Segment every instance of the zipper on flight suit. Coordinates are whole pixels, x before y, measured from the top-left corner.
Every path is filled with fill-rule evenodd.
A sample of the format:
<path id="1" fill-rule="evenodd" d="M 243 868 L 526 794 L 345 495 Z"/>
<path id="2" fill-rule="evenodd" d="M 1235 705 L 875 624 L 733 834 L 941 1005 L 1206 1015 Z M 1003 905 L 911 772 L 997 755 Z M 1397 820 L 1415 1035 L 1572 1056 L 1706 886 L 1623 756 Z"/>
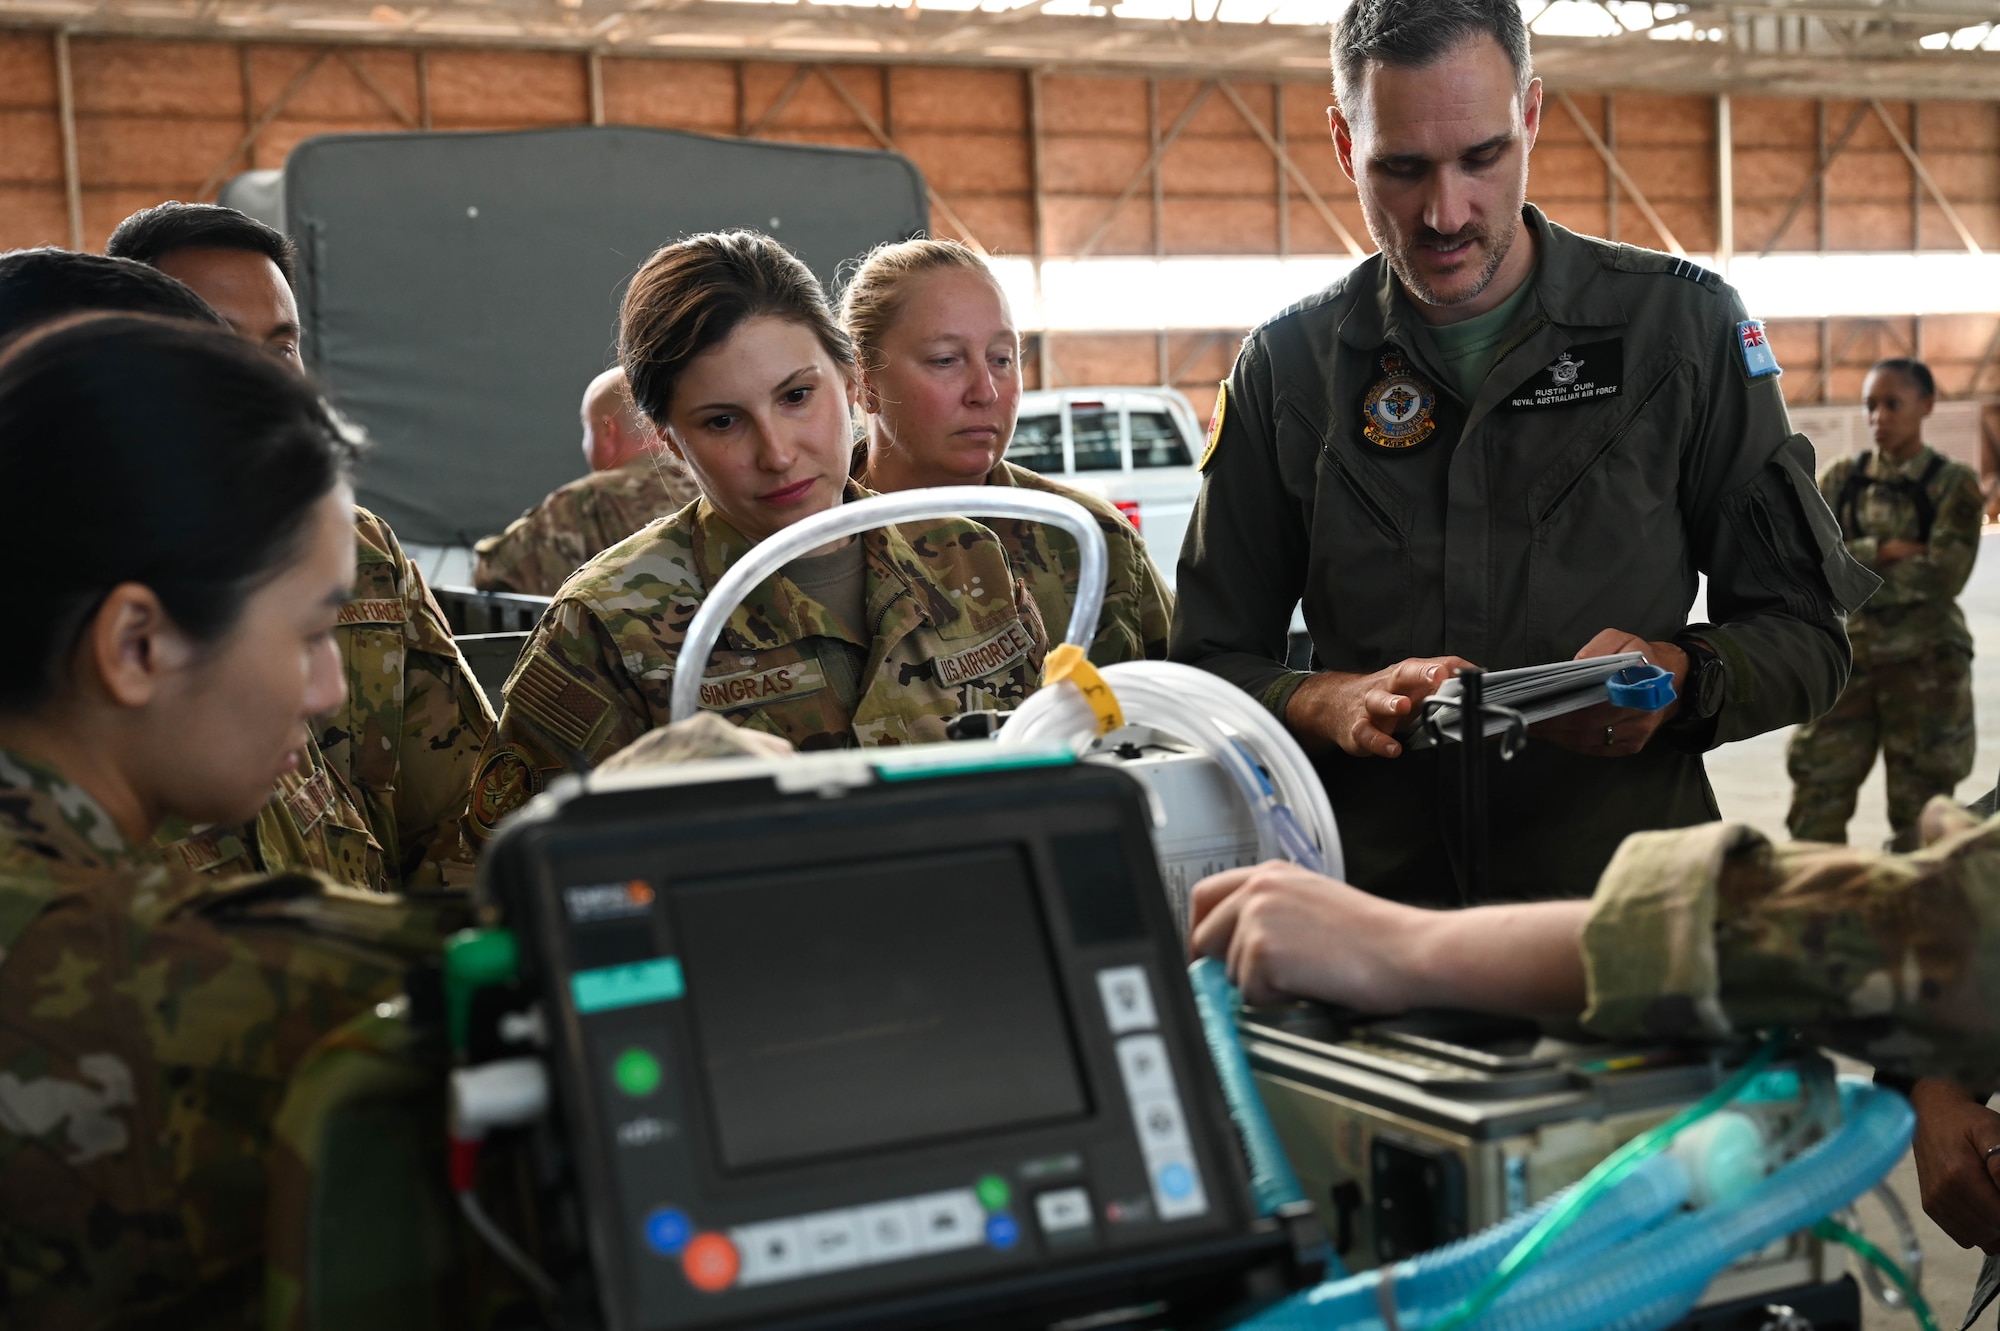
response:
<path id="1" fill-rule="evenodd" d="M 1613 429 L 1585 462 L 1534 519 L 1535 526 L 1542 526 L 1553 517 L 1583 480 L 1589 476 L 1605 455 L 1618 445 L 1636 425 L 1659 392 L 1674 375 L 1677 365 L 1668 368 L 1648 390 L 1631 412 Z"/>

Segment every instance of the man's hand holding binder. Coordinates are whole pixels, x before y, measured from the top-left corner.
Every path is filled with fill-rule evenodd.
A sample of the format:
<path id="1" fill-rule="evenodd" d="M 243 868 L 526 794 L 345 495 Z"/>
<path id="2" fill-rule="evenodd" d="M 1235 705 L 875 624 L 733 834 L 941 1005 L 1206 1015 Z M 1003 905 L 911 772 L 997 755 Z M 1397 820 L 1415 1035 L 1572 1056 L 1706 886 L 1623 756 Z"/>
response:
<path id="1" fill-rule="evenodd" d="M 1688 653 L 1673 642 L 1651 642 L 1619 629 L 1606 629 L 1595 636 L 1575 655 L 1577 660 L 1641 651 L 1650 663 L 1671 672 L 1676 701 L 1656 711 L 1643 711 L 1602 703 L 1538 723 L 1529 730 L 1531 735 L 1587 756 L 1610 757 L 1630 756 L 1641 751 L 1660 727 L 1678 714 L 1690 665 Z"/>
<path id="2" fill-rule="evenodd" d="M 1458 671 L 1474 664 L 1456 656 L 1408 659 L 1374 673 L 1319 672 L 1300 684 L 1285 708 L 1287 725 L 1309 751 L 1335 746 L 1352 756 L 1398 757 L 1405 749 L 1398 735 L 1406 734 L 1419 717 L 1422 703 Z M 1529 731 L 1534 736 L 1590 756 L 1616 757 L 1639 753 L 1658 728 L 1677 713 L 1679 701 L 1652 712 L 1601 704 L 1540 722 Z M 1690 667 L 1687 652 L 1672 642 L 1651 642 L 1623 630 L 1607 629 L 1593 637 L 1576 655 L 1577 660 L 1636 652 L 1671 673 L 1676 695 L 1680 695 Z"/>
<path id="3" fill-rule="evenodd" d="M 1407 730 L 1418 717 L 1420 705 L 1459 669 L 1472 668 L 1474 664 L 1456 656 L 1408 659 L 1371 674 L 1320 671 L 1304 681 L 1293 693 L 1286 707 L 1286 723 L 1308 752 L 1336 745 L 1351 756 L 1398 757 L 1404 750 L 1395 733 Z"/>

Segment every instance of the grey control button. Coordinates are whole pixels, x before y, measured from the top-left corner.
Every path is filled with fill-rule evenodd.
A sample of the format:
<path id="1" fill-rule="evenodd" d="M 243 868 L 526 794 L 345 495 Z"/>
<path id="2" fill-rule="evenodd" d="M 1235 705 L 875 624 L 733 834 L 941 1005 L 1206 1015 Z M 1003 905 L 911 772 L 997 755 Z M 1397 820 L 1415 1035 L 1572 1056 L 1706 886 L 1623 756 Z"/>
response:
<path id="1" fill-rule="evenodd" d="M 1042 1231 L 1053 1238 L 1088 1230 L 1091 1226 L 1092 1212 L 1088 1193 L 1080 1187 L 1042 1193 L 1035 1200 L 1036 1215 Z"/>
<path id="2" fill-rule="evenodd" d="M 847 1269 L 859 1265 L 862 1260 L 858 1212 L 851 1210 L 839 1210 L 808 1215 L 801 1220 L 805 1261 L 808 1271 L 815 1274 Z"/>
<path id="3" fill-rule="evenodd" d="M 911 1198 L 908 1204 L 918 1251 L 929 1254 L 979 1246 L 984 1242 L 984 1210 L 969 1188 Z"/>
<path id="4" fill-rule="evenodd" d="M 1113 1034 L 1155 1028 L 1158 1023 L 1150 988 L 1144 968 L 1137 965 L 1104 969 L 1096 973 L 1096 978 L 1105 1009 L 1109 1028 Z"/>
<path id="5" fill-rule="evenodd" d="M 1168 1097 L 1151 1097 L 1134 1101 L 1133 1107 L 1142 1149 L 1148 1154 L 1170 1150 L 1180 1153 L 1186 1153 L 1188 1140 L 1180 1105 L 1176 1099 Z"/>
<path id="6" fill-rule="evenodd" d="M 857 1212 L 862 1261 L 867 1264 L 897 1261 L 917 1254 L 917 1248 L 909 1204 L 898 1201 L 859 1208 Z"/>
<path id="7" fill-rule="evenodd" d="M 1137 1101 L 1161 1097 L 1172 1098 L 1175 1094 L 1175 1085 L 1164 1042 L 1157 1034 L 1127 1036 L 1117 1042 L 1116 1052 L 1128 1100 Z"/>
<path id="8" fill-rule="evenodd" d="M 807 1273 L 800 1222 L 795 1218 L 736 1227 L 729 1233 L 738 1250 L 741 1262 L 738 1283 L 744 1286 L 772 1283 L 799 1277 Z"/>

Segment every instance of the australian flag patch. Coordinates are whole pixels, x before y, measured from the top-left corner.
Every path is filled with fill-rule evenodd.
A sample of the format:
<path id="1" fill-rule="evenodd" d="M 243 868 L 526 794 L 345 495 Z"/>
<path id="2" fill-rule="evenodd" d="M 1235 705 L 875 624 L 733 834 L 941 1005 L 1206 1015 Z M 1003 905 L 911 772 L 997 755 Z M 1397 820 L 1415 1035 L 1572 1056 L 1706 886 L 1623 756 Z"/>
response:
<path id="1" fill-rule="evenodd" d="M 1764 321 L 1750 318 L 1737 324 L 1736 333 L 1746 372 L 1749 378 L 1755 379 L 1782 374 L 1781 369 L 1770 346 Z"/>

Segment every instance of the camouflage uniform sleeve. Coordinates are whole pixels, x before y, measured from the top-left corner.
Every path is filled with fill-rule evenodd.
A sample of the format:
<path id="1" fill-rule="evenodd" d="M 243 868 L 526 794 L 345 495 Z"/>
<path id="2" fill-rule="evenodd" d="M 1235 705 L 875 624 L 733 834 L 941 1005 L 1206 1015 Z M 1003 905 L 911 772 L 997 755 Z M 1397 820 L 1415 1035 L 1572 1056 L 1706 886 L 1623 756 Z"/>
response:
<path id="1" fill-rule="evenodd" d="M 1136 598 L 1139 605 L 1138 618 L 1145 658 L 1158 660 L 1166 658 L 1174 608 L 1174 593 L 1141 542 L 1135 552 L 1138 587 Z"/>
<path id="2" fill-rule="evenodd" d="M 1148 585 L 1149 568 L 1144 546 L 1121 513 L 1114 519 L 1098 514 L 1098 523 L 1106 539 L 1108 565 L 1102 612 L 1087 656 L 1094 665 L 1102 666 L 1164 654 L 1165 624 L 1148 625 L 1149 612 L 1155 611 Z M 1059 636 L 1066 633 L 1067 623 L 1048 623 L 1048 629 Z M 1157 650 L 1149 652 L 1149 628 L 1157 641 Z M 1073 579 L 1081 568 L 1070 569 Z"/>
<path id="3" fill-rule="evenodd" d="M 628 673 L 617 645 L 597 616 L 577 600 L 555 601 L 537 628 L 505 686 L 500 717 L 479 758 L 466 809 L 464 831 L 475 851 L 492 835 L 500 819 L 539 792 L 555 774 L 597 764 L 652 728 L 655 721 L 642 693 Z"/>
<path id="4" fill-rule="evenodd" d="M 472 865 L 472 853 L 460 832 L 459 821 L 482 749 L 494 726 L 494 717 L 484 693 L 460 653 L 445 616 L 418 569 L 397 547 L 408 609 L 405 625 L 404 690 L 401 733 L 390 738 L 397 748 L 393 809 L 398 880 L 411 889 L 467 883 Z"/>
<path id="5" fill-rule="evenodd" d="M 1025 579 L 1013 575 L 1014 605 L 1033 642 L 1026 659 L 1032 672 L 1030 685 L 1039 682 L 1048 651 L 1061 638 L 1050 636 L 1061 631 L 1049 627 Z M 1002 559 L 1004 564 L 1006 558 L 1003 552 Z"/>
<path id="6" fill-rule="evenodd" d="M 1128 660 L 1165 658 L 1171 625 L 1172 597 L 1152 564 L 1145 543 L 1121 513 L 1114 524 L 1103 523 L 1108 545 L 1109 566 L 1103 615 L 1088 658 L 1096 665 L 1103 666 Z M 1062 632 L 1063 625 L 1050 625 L 1051 631 Z"/>
<path id="7" fill-rule="evenodd" d="M 1887 586 L 1903 594 L 1899 599 L 1944 602 L 1957 598 L 1969 579 L 1979 548 L 1984 502 L 1976 474 L 1961 464 L 1948 464 L 1939 477 L 1943 485 L 1925 553 L 1874 569 Z"/>
<path id="8" fill-rule="evenodd" d="M 149 872 L 111 871 L 67 889 L 41 912 L 0 961 L 0 1003 L 11 1016 L 0 1031 L 0 1203 L 8 1219 L 0 1245 L 10 1322 L 24 1326 L 104 1326 L 146 1310 L 162 1325 L 248 1324 L 262 1318 L 258 1274 L 265 1250 L 272 1121 L 292 1070 L 325 1033 L 397 993 L 407 960 L 435 950 L 441 934 L 419 940 L 403 907 L 303 876 L 219 883 L 172 877 L 163 867 Z M 329 938 L 314 921 L 322 906 L 339 920 Z"/>
<path id="9" fill-rule="evenodd" d="M 1960 812 L 1961 827 L 1921 852 L 1904 855 L 1808 843 L 1774 846 L 1747 826 L 1720 824 L 1630 836 L 1602 877 L 1582 940 L 1590 997 L 1584 1024 L 1613 1038 L 1687 1039 L 1776 1026 L 1796 1028 L 1821 1043 L 1896 1073 L 1974 1080 L 2000 1071 L 2000 819 L 1974 825 Z"/>
<path id="10" fill-rule="evenodd" d="M 583 549 L 573 497 L 568 490 L 557 490 L 508 526 L 502 533 L 484 538 L 475 545 L 476 562 L 473 577 L 475 587 L 485 590 L 551 597 L 591 553 Z"/>

